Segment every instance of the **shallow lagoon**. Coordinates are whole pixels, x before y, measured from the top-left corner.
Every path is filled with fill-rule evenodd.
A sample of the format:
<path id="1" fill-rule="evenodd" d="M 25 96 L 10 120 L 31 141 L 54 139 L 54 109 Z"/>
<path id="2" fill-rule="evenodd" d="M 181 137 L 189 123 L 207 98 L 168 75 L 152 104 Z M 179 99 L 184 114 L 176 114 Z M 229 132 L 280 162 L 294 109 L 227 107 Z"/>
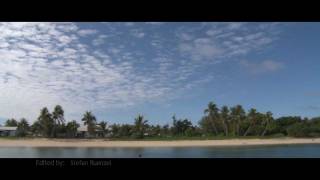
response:
<path id="1" fill-rule="evenodd" d="M 315 158 L 320 158 L 320 144 L 301 144 L 299 145 L 272 145 L 246 146 L 212 147 L 178 147 L 136 148 L 60 148 L 45 148 L 3 147 L 0 148 L 0 158 L 136 158 L 140 157 L 145 158 Z"/>

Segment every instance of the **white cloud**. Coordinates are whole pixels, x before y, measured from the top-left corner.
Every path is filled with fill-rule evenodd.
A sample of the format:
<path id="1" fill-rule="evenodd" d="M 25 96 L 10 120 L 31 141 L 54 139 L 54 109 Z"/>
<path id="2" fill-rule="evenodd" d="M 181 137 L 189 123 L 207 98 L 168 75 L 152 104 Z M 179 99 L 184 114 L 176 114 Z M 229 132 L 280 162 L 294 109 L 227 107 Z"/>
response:
<path id="1" fill-rule="evenodd" d="M 183 53 L 187 53 L 188 57 L 190 54 L 191 56 L 194 60 L 209 59 L 215 58 L 216 56 L 220 55 L 223 51 L 223 50 L 216 46 L 214 42 L 210 39 L 204 38 L 197 38 L 199 39 L 195 39 L 193 42 L 187 43 L 181 43 L 179 46 L 180 51 Z"/>
<path id="2" fill-rule="evenodd" d="M 127 22 L 123 24 L 126 26 L 134 26 L 135 23 L 131 22 Z"/>
<path id="3" fill-rule="evenodd" d="M 92 41 L 92 43 L 94 46 L 98 46 L 104 44 L 105 43 L 105 39 L 109 36 L 104 35 L 100 35 Z"/>
<path id="4" fill-rule="evenodd" d="M 143 38 L 145 35 L 145 33 L 139 30 L 135 29 L 131 31 L 131 33 L 134 37 L 139 38 Z"/>
<path id="5" fill-rule="evenodd" d="M 217 30 L 211 29 L 207 31 L 206 30 L 206 34 L 210 36 L 214 36 L 219 34 L 222 33 L 222 30 Z"/>
<path id="6" fill-rule="evenodd" d="M 138 38 L 143 38 L 145 35 L 145 33 L 141 32 L 137 33 L 135 33 L 134 36 Z"/>
<path id="7" fill-rule="evenodd" d="M 84 30 L 79 30 L 78 33 L 80 36 L 84 36 L 96 34 L 97 32 L 97 30 L 91 29 L 82 29 Z"/>
<path id="8" fill-rule="evenodd" d="M 271 60 L 266 60 L 259 62 L 252 62 L 245 60 L 242 61 L 240 61 L 240 64 L 245 67 L 248 71 L 255 74 L 260 73 L 272 72 L 277 71 L 285 67 L 283 63 Z"/>
<path id="9" fill-rule="evenodd" d="M 146 24 L 155 25 L 162 25 L 166 23 L 164 22 L 146 22 Z"/>
<path id="10" fill-rule="evenodd" d="M 34 120 L 43 106 L 48 106 L 51 110 L 55 104 L 60 104 L 65 108 L 67 119 L 80 119 L 81 114 L 86 110 L 101 111 L 131 106 L 146 102 L 164 101 L 178 97 L 185 91 L 209 82 L 214 76 L 202 70 L 221 57 L 236 56 L 243 55 L 262 47 L 272 42 L 273 38 L 266 33 L 268 26 L 255 31 L 242 31 L 243 27 L 219 27 L 208 25 L 188 29 L 186 32 L 184 28 L 178 31 L 169 26 L 167 31 L 157 33 L 143 29 L 133 29 L 127 30 L 112 23 L 100 24 L 104 30 L 79 27 L 76 23 L 0 23 L 0 116 L 7 117 L 24 117 Z M 267 61 L 253 66 L 270 71 L 275 71 L 283 66 L 277 62 Z M 143 39 L 148 31 L 148 41 L 130 41 L 132 36 Z M 154 25 L 146 27 L 154 29 Z M 241 33 L 236 33 L 232 31 L 241 31 Z M 87 41 L 82 41 L 84 36 Z"/>
<path id="11" fill-rule="evenodd" d="M 193 39 L 195 38 L 191 35 L 187 33 L 182 33 L 177 35 L 182 39 L 180 40 L 188 41 Z"/>

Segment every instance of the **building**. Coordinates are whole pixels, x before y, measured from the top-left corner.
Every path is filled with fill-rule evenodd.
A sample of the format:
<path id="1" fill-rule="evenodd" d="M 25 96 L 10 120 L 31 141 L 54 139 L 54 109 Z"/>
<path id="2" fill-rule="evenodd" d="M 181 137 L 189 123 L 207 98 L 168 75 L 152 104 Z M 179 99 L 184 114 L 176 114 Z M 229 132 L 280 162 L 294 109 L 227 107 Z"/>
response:
<path id="1" fill-rule="evenodd" d="M 95 137 L 103 137 L 103 133 L 99 125 L 96 125 L 95 131 L 95 135 L 90 135 L 88 131 L 88 127 L 83 125 L 84 126 L 80 126 L 77 130 L 77 135 L 75 136 L 84 138 Z"/>
<path id="2" fill-rule="evenodd" d="M 8 127 L 0 126 L 0 136 L 16 136 L 17 132 L 17 127 Z"/>
<path id="3" fill-rule="evenodd" d="M 77 128 L 77 132 L 76 136 L 79 137 L 89 137 L 90 136 L 88 132 L 87 126 L 81 126 Z"/>

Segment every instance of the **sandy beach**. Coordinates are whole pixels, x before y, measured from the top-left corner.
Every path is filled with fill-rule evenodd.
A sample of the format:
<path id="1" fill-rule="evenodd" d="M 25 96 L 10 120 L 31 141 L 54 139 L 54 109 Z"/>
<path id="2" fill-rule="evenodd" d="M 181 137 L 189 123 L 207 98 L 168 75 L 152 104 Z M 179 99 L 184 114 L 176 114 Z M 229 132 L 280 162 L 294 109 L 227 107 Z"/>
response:
<path id="1" fill-rule="evenodd" d="M 320 138 L 310 139 L 283 138 L 278 138 L 276 139 L 239 139 L 217 140 L 188 140 L 166 141 L 112 141 L 97 139 L 98 140 L 78 139 L 0 139 L 0 147 L 186 147 L 221 146 L 236 146 L 259 145 L 266 145 L 289 144 L 320 144 Z"/>

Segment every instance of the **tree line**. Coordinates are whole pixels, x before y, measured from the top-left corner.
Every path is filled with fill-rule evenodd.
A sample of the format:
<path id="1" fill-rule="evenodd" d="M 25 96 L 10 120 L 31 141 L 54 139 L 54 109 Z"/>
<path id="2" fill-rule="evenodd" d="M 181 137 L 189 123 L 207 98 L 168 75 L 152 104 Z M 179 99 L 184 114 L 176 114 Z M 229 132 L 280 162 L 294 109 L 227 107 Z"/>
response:
<path id="1" fill-rule="evenodd" d="M 214 102 L 210 102 L 207 107 L 203 112 L 203 116 L 198 123 L 198 125 L 194 125 L 189 119 L 179 119 L 174 115 L 172 118 L 172 124 L 160 125 L 150 125 L 143 115 L 138 115 L 134 120 L 134 124 L 108 124 L 107 121 L 98 121 L 92 112 L 88 111 L 84 113 L 81 120 L 86 127 L 89 134 L 95 138 L 99 132 L 100 137 L 119 138 L 135 138 L 139 139 L 147 137 L 163 137 L 167 138 L 176 137 L 238 137 L 257 136 L 262 137 L 266 136 L 279 137 L 285 136 L 298 137 L 320 137 L 320 117 L 310 118 L 302 118 L 299 116 L 290 116 L 280 117 L 275 119 L 270 111 L 265 113 L 259 112 L 256 109 L 252 108 L 247 111 L 240 105 L 230 107 L 226 106 L 218 107 Z M 12 126 L 17 127 L 17 136 L 39 136 L 53 138 L 61 137 L 66 138 L 73 138 L 77 136 L 77 131 L 81 124 L 74 120 L 67 122 L 64 117 L 64 111 L 61 105 L 56 105 L 51 114 L 46 107 L 41 109 L 37 119 L 31 126 L 24 117 L 19 121 L 13 119 L 9 119 L 5 122 L 5 126 Z"/>

